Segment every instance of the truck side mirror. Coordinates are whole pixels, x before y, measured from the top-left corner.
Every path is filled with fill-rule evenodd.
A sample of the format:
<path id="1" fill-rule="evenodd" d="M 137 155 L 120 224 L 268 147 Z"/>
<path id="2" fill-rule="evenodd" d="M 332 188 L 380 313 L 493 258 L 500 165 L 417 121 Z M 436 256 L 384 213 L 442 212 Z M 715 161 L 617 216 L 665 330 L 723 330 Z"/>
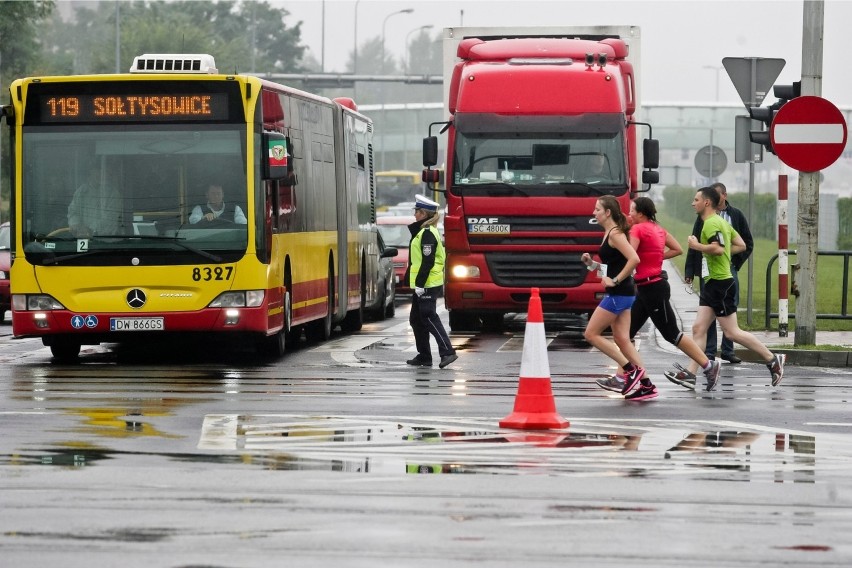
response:
<path id="1" fill-rule="evenodd" d="M 651 138 L 643 140 L 643 167 L 649 169 L 655 169 L 659 168 L 659 141 Z"/>
<path id="2" fill-rule="evenodd" d="M 423 139 L 423 166 L 427 168 L 437 165 L 438 157 L 438 142 L 436 136 L 430 136 Z"/>
<path id="3" fill-rule="evenodd" d="M 646 170 L 642 172 L 642 184 L 655 184 L 659 183 L 659 172 L 654 170 Z"/>

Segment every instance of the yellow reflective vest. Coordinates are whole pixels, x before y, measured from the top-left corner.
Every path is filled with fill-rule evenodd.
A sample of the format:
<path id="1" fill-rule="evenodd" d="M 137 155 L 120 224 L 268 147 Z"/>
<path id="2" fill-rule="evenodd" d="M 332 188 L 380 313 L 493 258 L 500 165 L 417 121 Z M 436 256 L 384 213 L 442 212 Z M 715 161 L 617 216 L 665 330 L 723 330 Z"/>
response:
<path id="1" fill-rule="evenodd" d="M 426 257 L 426 267 L 429 263 L 429 256 L 435 260 L 429 270 L 425 284 L 419 287 L 430 288 L 443 285 L 444 279 L 445 250 L 436 227 L 430 226 L 420 230 L 410 242 L 409 254 L 410 258 L 409 285 L 412 289 L 417 287 L 416 280 Z M 422 243 L 423 235 L 428 230 L 434 237 L 435 243 Z M 433 246 L 435 250 L 429 251 L 425 249 Z"/>

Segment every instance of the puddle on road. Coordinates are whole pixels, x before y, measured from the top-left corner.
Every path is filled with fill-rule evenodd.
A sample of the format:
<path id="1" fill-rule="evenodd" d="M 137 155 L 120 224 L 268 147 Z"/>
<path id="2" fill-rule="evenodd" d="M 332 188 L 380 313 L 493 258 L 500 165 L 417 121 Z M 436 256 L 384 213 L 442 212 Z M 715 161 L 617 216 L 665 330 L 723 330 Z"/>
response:
<path id="1" fill-rule="evenodd" d="M 729 422 L 637 421 L 609 419 L 574 421 L 568 429 L 556 431 L 525 431 L 494 428 L 498 420 L 443 418 L 363 418 L 261 414 L 213 414 L 205 416 L 196 453 L 184 453 L 124 451 L 78 441 L 44 449 L 0 455 L 0 465 L 82 468 L 123 458 L 250 466 L 283 471 L 329 471 L 391 475 L 424 474 L 524 474 L 589 477 L 642 477 L 659 479 L 674 476 L 754 482 L 813 483 L 830 481 L 847 469 L 852 456 L 852 441 L 848 436 L 773 430 L 756 425 Z M 134 415 L 118 416 L 111 413 L 102 417 L 106 422 L 95 424 L 100 440 L 120 437 L 118 430 L 145 435 L 163 436 Z"/>
<path id="2" fill-rule="evenodd" d="M 80 468 L 122 459 L 154 459 L 235 466 L 246 465 L 281 471 L 328 471 L 392 475 L 423 474 L 488 474 L 667 478 L 671 476 L 753 482 L 819 483 L 847 469 L 852 456 L 852 443 L 847 436 L 777 431 L 740 423 L 631 422 L 607 419 L 574 421 L 568 429 L 557 431 L 523 431 L 494 428 L 495 420 L 467 420 L 448 418 L 364 419 L 283 415 L 219 415 L 206 415 L 196 453 L 134 452 L 70 443 L 64 446 L 0 455 L 0 465 Z"/>
<path id="3" fill-rule="evenodd" d="M 207 415 L 197 448 L 221 454 L 238 453 L 245 463 L 278 470 L 316 470 L 392 474 L 474 473 L 479 474 L 541 474 L 548 475 L 661 477 L 679 475 L 749 481 L 815 483 L 821 466 L 832 472 L 838 461 L 852 460 L 852 443 L 841 436 L 821 435 L 819 446 L 814 435 L 773 431 L 751 425 L 723 422 L 716 428 L 704 421 L 700 427 L 681 422 L 638 425 L 610 420 L 573 422 L 570 428 L 560 431 L 522 431 L 493 428 L 495 421 L 464 421 L 456 419 L 385 419 L 363 420 L 341 417 L 314 417 L 275 415 Z"/>

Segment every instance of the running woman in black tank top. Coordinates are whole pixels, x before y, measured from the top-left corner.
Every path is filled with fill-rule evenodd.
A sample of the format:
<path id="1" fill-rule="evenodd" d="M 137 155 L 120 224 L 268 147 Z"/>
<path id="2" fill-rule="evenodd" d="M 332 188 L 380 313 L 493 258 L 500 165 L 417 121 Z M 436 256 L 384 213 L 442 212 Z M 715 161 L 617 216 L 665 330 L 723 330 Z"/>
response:
<path id="1" fill-rule="evenodd" d="M 597 200 L 594 211 L 595 219 L 607 232 L 600 249 L 600 258 L 607 266 L 606 274 L 601 278 L 605 289 L 605 296 L 590 318 L 584 334 L 587 341 L 613 360 L 626 371 L 626 379 L 622 393 L 627 400 L 646 400 L 657 396 L 657 389 L 646 376 L 640 356 L 630 339 L 630 309 L 635 298 L 635 288 L 632 278 L 633 271 L 640 261 L 638 255 L 629 242 L 627 221 L 616 199 L 611 196 L 603 196 Z M 597 268 L 599 263 L 593 261 L 587 252 L 580 257 L 590 270 Z M 602 332 L 611 327 L 614 343 L 605 337 Z M 638 389 L 630 393 L 639 384 Z"/>

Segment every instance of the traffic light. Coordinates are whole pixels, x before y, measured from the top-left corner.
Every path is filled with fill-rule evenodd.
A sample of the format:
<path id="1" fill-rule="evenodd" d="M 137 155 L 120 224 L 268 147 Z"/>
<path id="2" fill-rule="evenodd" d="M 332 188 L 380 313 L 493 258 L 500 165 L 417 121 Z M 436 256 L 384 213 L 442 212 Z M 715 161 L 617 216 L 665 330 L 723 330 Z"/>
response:
<path id="1" fill-rule="evenodd" d="M 771 141 L 770 128 L 775 115 L 782 106 L 792 99 L 801 95 L 801 82 L 794 82 L 793 84 L 787 85 L 777 85 L 773 86 L 773 93 L 777 100 L 771 105 L 767 107 L 755 106 L 757 107 L 747 107 L 750 118 L 761 122 L 765 125 L 761 130 L 749 132 L 749 137 L 752 143 L 759 144 L 766 148 L 770 152 L 775 154 Z"/>

